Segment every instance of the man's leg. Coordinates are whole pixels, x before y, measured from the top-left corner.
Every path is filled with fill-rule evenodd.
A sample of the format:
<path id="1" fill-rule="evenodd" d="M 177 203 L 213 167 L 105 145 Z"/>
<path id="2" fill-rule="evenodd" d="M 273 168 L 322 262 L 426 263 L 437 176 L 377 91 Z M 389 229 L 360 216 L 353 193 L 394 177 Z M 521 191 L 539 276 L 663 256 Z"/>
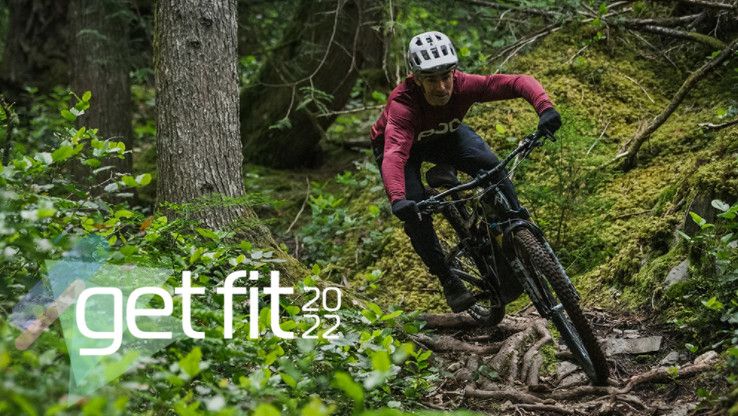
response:
<path id="1" fill-rule="evenodd" d="M 474 304 L 474 298 L 458 277 L 454 276 L 444 259 L 444 254 L 432 223 L 432 216 L 422 215 L 420 219 L 412 219 L 404 222 L 404 230 L 410 239 L 411 245 L 432 274 L 438 277 L 449 305 L 454 312 L 459 312 L 469 308 Z M 411 157 L 408 161 L 405 168 L 405 191 L 407 199 L 418 202 L 426 198 L 425 189 L 421 181 L 420 170 L 422 159 L 418 157 Z M 381 170 L 381 150 L 376 148 L 374 153 Z"/>
<path id="2" fill-rule="evenodd" d="M 456 138 L 449 137 L 449 147 L 444 154 L 444 162 L 451 164 L 469 175 L 475 175 L 481 170 L 487 170 L 496 166 L 500 163 L 498 158 L 486 143 L 472 130 L 463 123 L 456 132 Z M 494 180 L 500 183 L 500 189 L 510 204 L 512 209 L 517 210 L 521 209 L 513 184 L 507 176 L 507 170 L 500 173 Z M 524 290 L 518 281 L 505 273 L 501 277 L 502 282 L 501 293 L 504 303 L 517 298 Z M 490 193 L 484 197 L 494 198 L 494 194 Z"/>
<path id="3" fill-rule="evenodd" d="M 470 128 L 462 123 L 455 133 L 457 139 L 450 141 L 450 149 L 445 155 L 450 159 L 448 163 L 450 163 L 460 170 L 470 175 L 475 175 L 481 170 L 488 170 L 498 165 L 500 162 L 498 158 L 486 143 Z M 512 209 L 516 210 L 520 209 L 520 204 L 514 187 L 508 176 L 507 170 L 502 170 L 493 180 L 500 183 L 500 189 L 510 204 Z"/>

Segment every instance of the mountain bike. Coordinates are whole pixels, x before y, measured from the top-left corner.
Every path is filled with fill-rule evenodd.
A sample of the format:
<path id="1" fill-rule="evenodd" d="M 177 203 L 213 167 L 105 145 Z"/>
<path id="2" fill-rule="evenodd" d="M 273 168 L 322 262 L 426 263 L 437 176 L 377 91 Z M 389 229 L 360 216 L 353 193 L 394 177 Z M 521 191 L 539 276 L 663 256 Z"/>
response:
<path id="1" fill-rule="evenodd" d="M 471 286 L 477 302 L 467 312 L 476 319 L 495 326 L 505 314 L 505 305 L 525 292 L 541 316 L 552 321 L 577 362 L 594 385 L 606 385 L 609 372 L 606 359 L 579 304 L 580 297 L 541 230 L 531 220 L 526 208 L 513 209 L 495 179 L 500 177 L 509 163 L 516 161 L 510 172 L 536 148 L 543 145 L 546 140 L 556 141 L 554 137 L 537 131 L 523 139 L 516 148 L 495 168 L 482 172 L 468 182 L 461 183 L 451 167 L 438 165 L 427 171 L 426 179 L 433 195 L 417 204 L 419 213 L 429 215 L 440 212 L 453 230 L 457 240 L 446 249 L 445 259 L 454 273 Z"/>

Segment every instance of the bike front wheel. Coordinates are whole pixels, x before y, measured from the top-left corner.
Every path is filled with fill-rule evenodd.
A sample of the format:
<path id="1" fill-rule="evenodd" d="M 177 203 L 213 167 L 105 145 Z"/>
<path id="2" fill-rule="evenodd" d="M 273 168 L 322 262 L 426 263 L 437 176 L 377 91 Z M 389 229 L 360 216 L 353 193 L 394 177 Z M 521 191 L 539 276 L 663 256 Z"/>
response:
<path id="1" fill-rule="evenodd" d="M 606 385 L 609 373 L 606 359 L 580 306 L 578 296 L 555 255 L 547 244 L 539 239 L 528 228 L 520 228 L 514 232 L 514 247 L 516 255 L 522 263 L 528 284 L 526 288 L 540 312 L 553 322 L 565 343 L 579 364 L 594 385 Z"/>

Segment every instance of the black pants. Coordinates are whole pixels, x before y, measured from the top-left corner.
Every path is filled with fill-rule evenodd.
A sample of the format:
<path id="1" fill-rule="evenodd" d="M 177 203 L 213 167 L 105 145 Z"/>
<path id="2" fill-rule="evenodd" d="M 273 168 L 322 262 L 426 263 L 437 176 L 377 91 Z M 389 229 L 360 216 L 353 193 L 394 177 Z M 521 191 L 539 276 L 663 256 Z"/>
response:
<path id="1" fill-rule="evenodd" d="M 421 163 L 425 161 L 437 164 L 448 164 L 467 174 L 474 176 L 481 170 L 488 170 L 499 164 L 499 160 L 486 143 L 468 126 L 461 124 L 457 130 L 442 136 L 428 138 L 414 144 L 404 170 L 406 199 L 418 202 L 427 197 L 420 173 Z M 424 215 L 421 220 L 415 219 L 404 222 L 404 230 L 410 239 L 412 246 L 432 273 L 443 280 L 451 274 L 444 260 L 444 255 L 430 217 Z M 506 178 L 506 172 L 502 172 L 496 180 L 503 179 L 500 188 L 514 209 L 520 208 L 514 188 L 510 180 Z M 375 141 L 374 154 L 381 171 L 384 145 L 384 138 L 380 137 Z"/>

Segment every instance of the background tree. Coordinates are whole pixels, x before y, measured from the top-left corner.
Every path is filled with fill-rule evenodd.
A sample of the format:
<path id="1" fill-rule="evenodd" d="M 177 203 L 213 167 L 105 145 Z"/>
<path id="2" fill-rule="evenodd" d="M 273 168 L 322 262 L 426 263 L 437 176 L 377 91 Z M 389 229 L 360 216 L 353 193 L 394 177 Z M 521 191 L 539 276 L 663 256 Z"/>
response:
<path id="1" fill-rule="evenodd" d="M 344 107 L 356 82 L 360 69 L 370 67 L 380 68 L 382 57 L 382 39 L 376 28 L 383 14 L 383 3 L 363 0 L 312 1 L 304 0 L 299 3 L 293 22 L 286 30 L 283 39 L 263 66 L 256 82 L 241 95 L 241 133 L 247 159 L 257 163 L 277 167 L 314 166 L 320 162 L 320 148 L 318 144 L 335 117 L 315 117 L 320 112 L 339 110 Z"/>
<path id="2" fill-rule="evenodd" d="M 157 2 L 155 9 L 154 53 L 158 115 L 157 120 L 157 205 L 161 207 L 164 202 L 184 203 L 213 196 L 219 200 L 203 203 L 204 207 L 195 212 L 195 217 L 213 229 L 236 228 L 240 237 L 262 247 L 272 247 L 281 254 L 267 227 L 260 223 L 251 209 L 243 203 L 244 187 L 241 170 L 243 156 L 239 133 L 238 102 L 236 0 L 212 0 L 204 3 L 196 0 L 166 0 Z M 301 265 L 285 254 L 287 261 L 281 268 L 291 277 L 300 276 Z"/>
<path id="3" fill-rule="evenodd" d="M 155 12 L 155 69 L 158 110 L 157 133 L 158 172 L 157 201 L 159 206 L 164 202 L 181 203 L 215 193 L 228 197 L 239 197 L 245 193 L 240 173 L 242 159 L 241 144 L 238 138 L 238 89 L 236 69 L 236 2 L 231 0 L 221 0 L 207 2 L 171 0 L 157 2 Z M 246 210 L 238 205 L 213 207 L 202 212 L 200 217 L 209 227 L 221 229 L 241 218 Z"/>
<path id="4" fill-rule="evenodd" d="M 13 101 L 17 98 L 17 93 L 26 85 L 34 85 L 46 88 L 66 82 L 68 69 L 66 53 L 67 49 L 66 29 L 68 0 L 8 0 L 9 12 L 5 46 L 0 67 L 0 85 Z"/>
<path id="5" fill-rule="evenodd" d="M 99 129 L 98 134 L 103 137 L 123 142 L 128 150 L 132 150 L 132 130 L 131 126 L 132 114 L 129 76 L 130 62 L 128 42 L 129 11 L 120 0 L 71 0 L 69 7 L 70 49 L 72 67 L 71 76 L 71 89 L 79 94 L 90 89 L 92 93 L 91 107 L 77 120 L 80 125 Z M 125 159 L 113 159 L 107 163 L 114 164 L 118 171 L 130 172 L 132 167 L 131 152 L 127 152 Z"/>

